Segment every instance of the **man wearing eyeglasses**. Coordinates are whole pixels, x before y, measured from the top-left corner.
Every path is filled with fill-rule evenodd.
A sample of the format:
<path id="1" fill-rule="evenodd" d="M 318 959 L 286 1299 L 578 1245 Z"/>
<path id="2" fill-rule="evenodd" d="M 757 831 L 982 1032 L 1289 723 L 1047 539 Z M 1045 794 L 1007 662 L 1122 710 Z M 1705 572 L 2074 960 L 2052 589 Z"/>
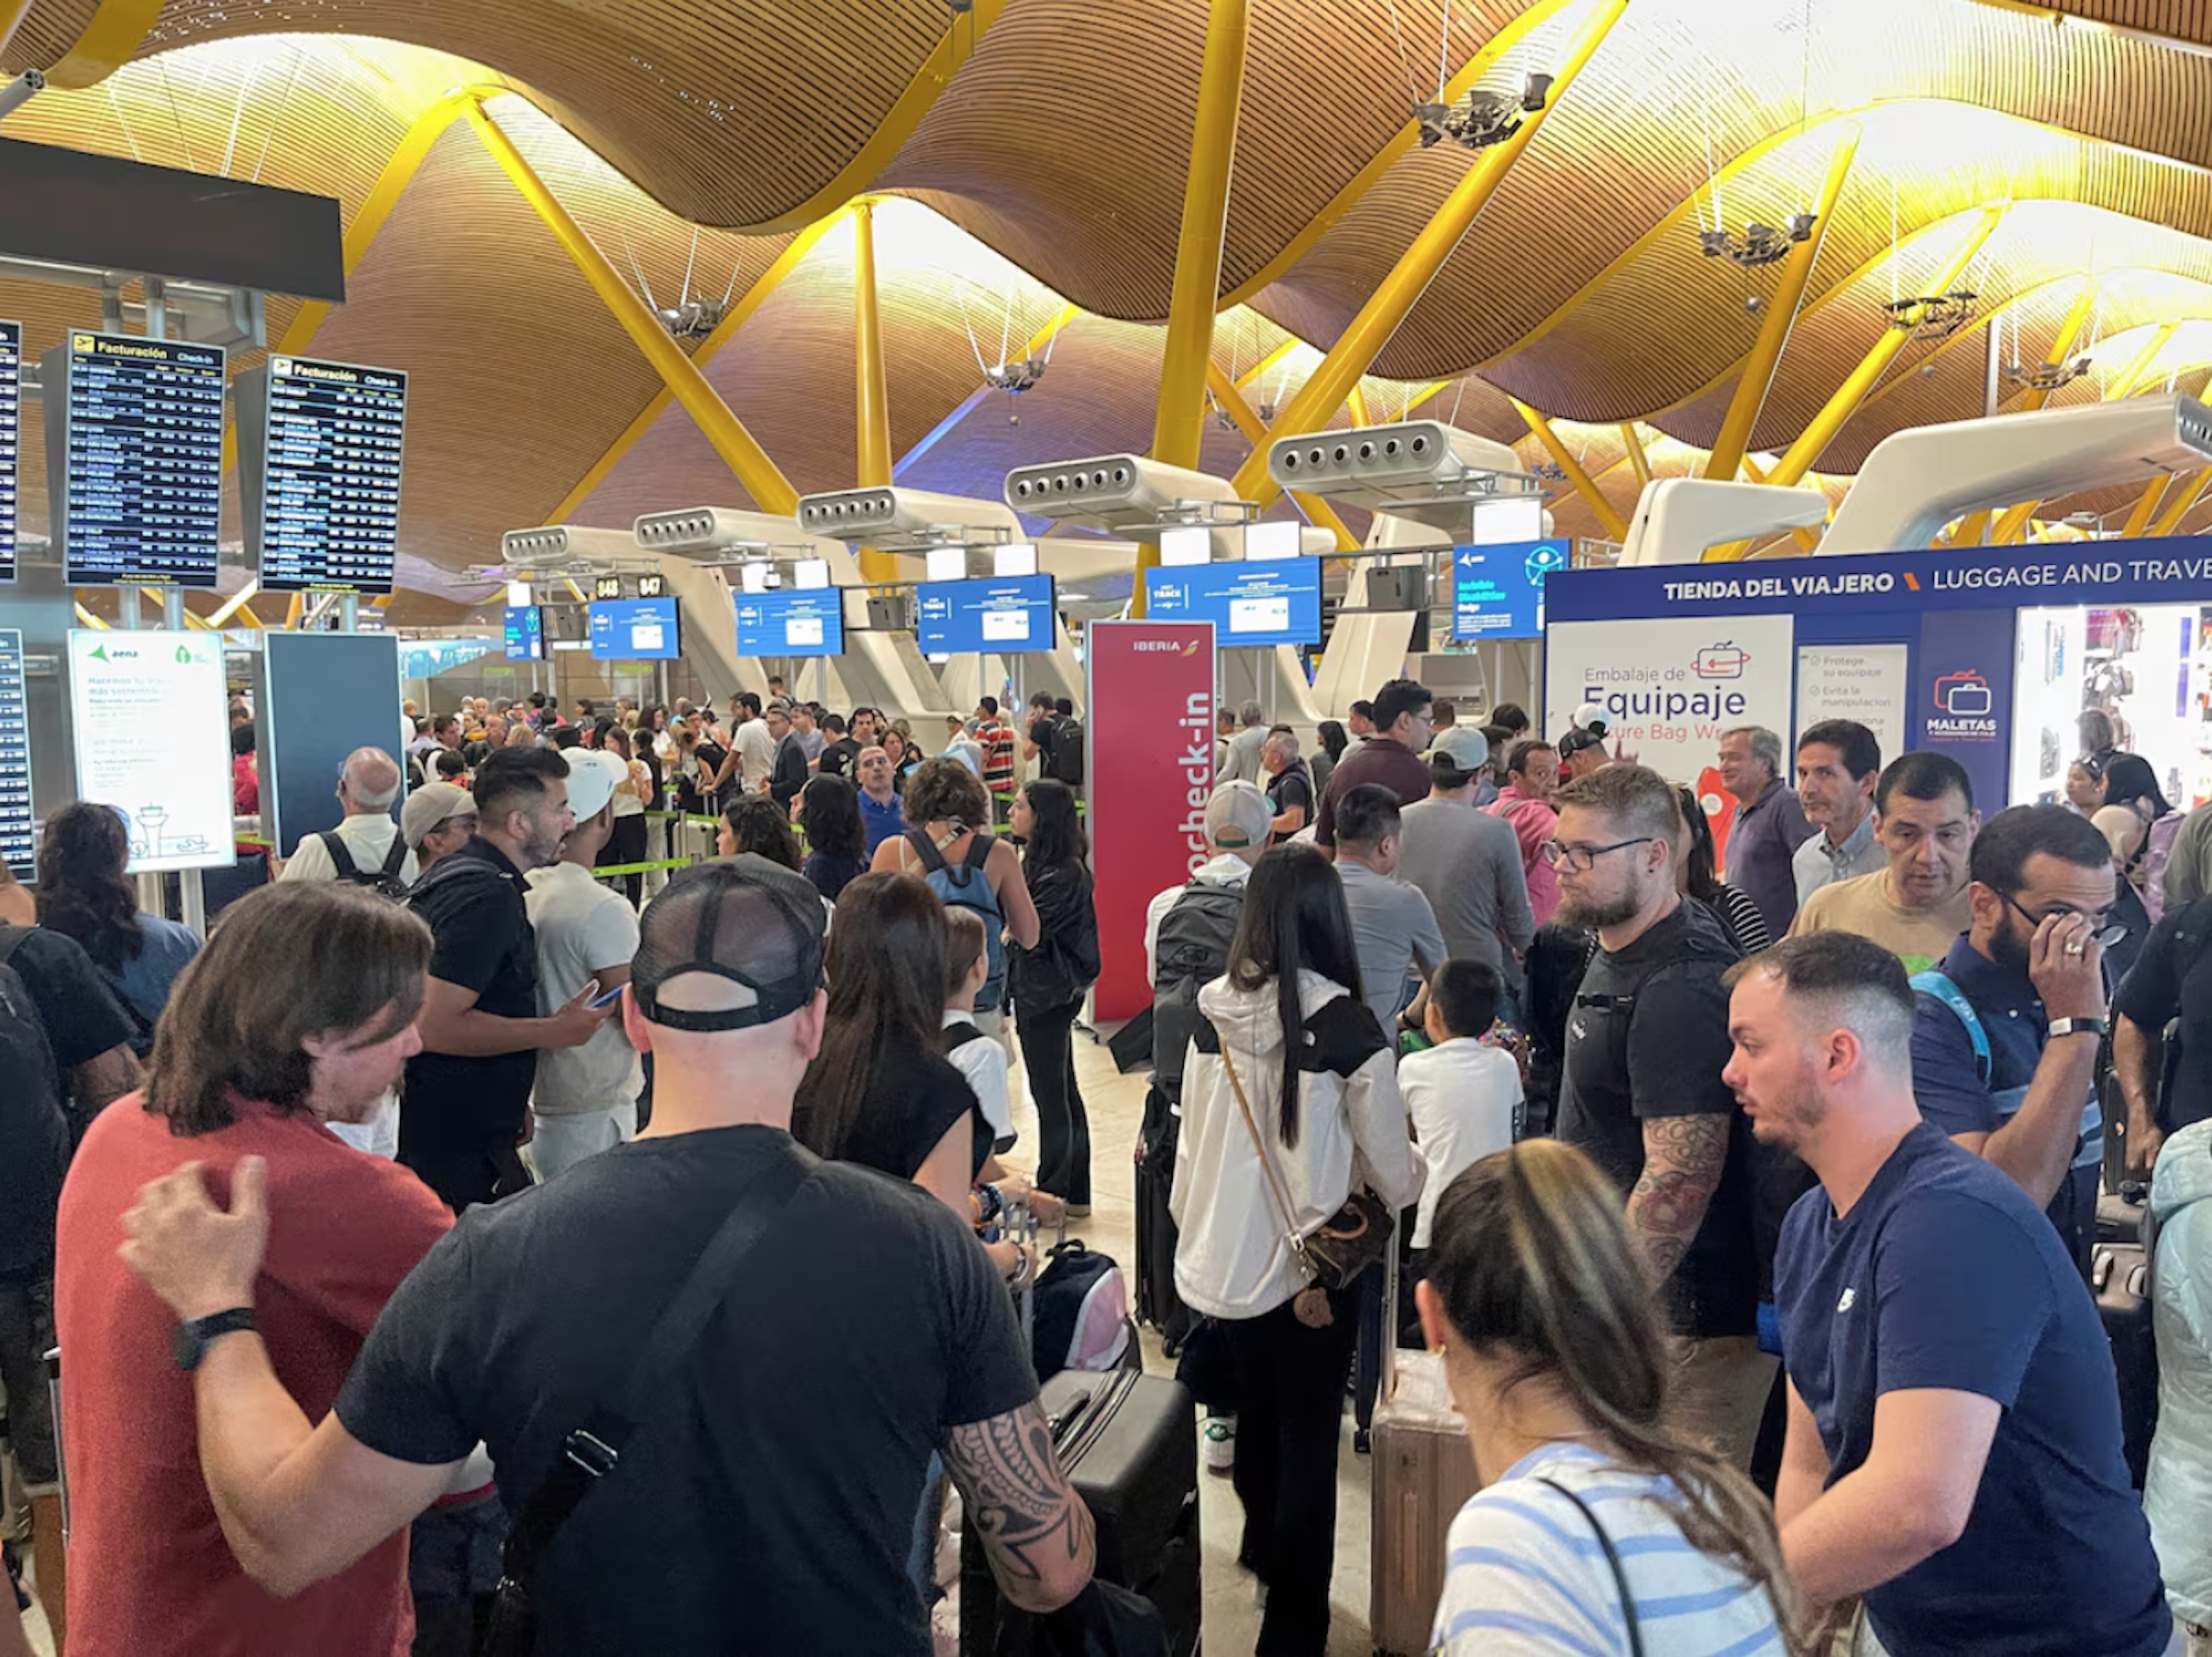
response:
<path id="1" fill-rule="evenodd" d="M 1559 922 L 1595 929 L 1599 942 L 1568 1015 L 1556 1134 L 1597 1159 L 1626 1194 L 1626 1221 L 1677 1341 L 1672 1390 L 1687 1429 L 1740 1468 L 1748 1464 L 1775 1363 L 1759 1351 L 1754 1329 L 1758 1276 L 1753 1221 L 1753 1172 L 1749 1128 L 1721 1075 L 1732 1053 L 1722 977 L 1739 953 L 1710 909 L 1684 900 L 1674 881 L 1675 848 L 1684 830 L 1672 786 L 1644 766 L 1619 762 L 1564 786 L 1555 798 L 1558 824 L 1542 854 L 1559 877 Z"/>
<path id="2" fill-rule="evenodd" d="M 2087 821 L 2061 806 L 2041 805 L 2007 809 L 1984 826 L 1969 856 L 1971 926 L 1934 970 L 1914 977 L 1918 1008 L 1912 1042 L 1912 1074 L 1922 1117 L 2009 1175 L 2046 1212 L 2085 1272 L 2093 1243 L 2104 1124 L 2093 1085 L 2097 1051 L 2107 1029 L 2103 950 L 2116 936 L 2107 920 L 2116 880 L 2109 845 Z"/>

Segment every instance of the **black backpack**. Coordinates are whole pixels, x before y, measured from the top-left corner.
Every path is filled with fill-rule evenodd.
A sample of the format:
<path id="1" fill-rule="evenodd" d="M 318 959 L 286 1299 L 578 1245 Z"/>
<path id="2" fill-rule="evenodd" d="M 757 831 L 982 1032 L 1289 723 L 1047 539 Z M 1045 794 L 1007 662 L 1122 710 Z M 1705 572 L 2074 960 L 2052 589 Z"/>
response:
<path id="1" fill-rule="evenodd" d="M 53 1255 L 55 1217 L 71 1150 L 72 1132 L 57 1087 L 55 1065 L 42 1019 L 23 978 L 8 962 L 30 929 L 0 927 L 0 1276 L 50 1269 Z"/>
<path id="2" fill-rule="evenodd" d="M 339 882 L 361 887 L 393 901 L 404 901 L 410 888 L 400 873 L 409 850 L 403 834 L 395 832 L 392 845 L 380 867 L 367 871 L 358 867 L 343 838 L 333 830 L 317 834 L 332 861 Z"/>
<path id="3" fill-rule="evenodd" d="M 1192 880 L 1162 919 L 1155 948 L 1154 1083 L 1171 1104 L 1178 1103 L 1188 1044 L 1200 1020 L 1198 1003 L 1199 989 L 1226 971 L 1231 945 L 1242 913 L 1243 887 Z"/>
<path id="4" fill-rule="evenodd" d="M 1071 715 L 1056 716 L 1051 728 L 1051 739 L 1047 759 L 1047 770 L 1051 778 L 1071 787 L 1080 787 L 1085 779 L 1085 741 L 1082 722 Z"/>

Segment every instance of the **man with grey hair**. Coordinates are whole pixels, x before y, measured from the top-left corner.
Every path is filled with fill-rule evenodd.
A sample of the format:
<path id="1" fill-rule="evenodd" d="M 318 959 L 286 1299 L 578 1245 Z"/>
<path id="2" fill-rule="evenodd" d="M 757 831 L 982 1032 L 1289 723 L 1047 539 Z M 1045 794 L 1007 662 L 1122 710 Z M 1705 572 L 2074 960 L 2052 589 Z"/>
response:
<path id="1" fill-rule="evenodd" d="M 1266 778 L 1265 789 L 1274 817 L 1273 844 L 1281 844 L 1290 839 L 1312 822 L 1315 795 L 1310 771 L 1300 758 L 1298 739 L 1288 726 L 1278 726 L 1267 733 L 1262 746 L 1262 766 Z"/>
<path id="2" fill-rule="evenodd" d="M 1805 816 L 1796 792 L 1782 780 L 1784 749 L 1780 735 L 1767 727 L 1745 724 L 1721 733 L 1718 766 L 1722 786 L 1737 801 L 1727 834 L 1724 856 L 1727 879 L 1753 901 L 1774 938 L 1786 934 L 1797 905 L 1792 860 L 1797 848 L 1816 832 Z"/>
<path id="3" fill-rule="evenodd" d="M 336 830 L 304 836 L 284 863 L 279 879 L 329 881 L 383 869 L 400 838 L 392 809 L 400 793 L 401 773 L 398 762 L 380 748 L 361 747 L 347 757 L 336 791 L 345 814 Z M 403 847 L 401 858 L 392 871 L 403 881 L 412 885 L 418 873 L 415 853 Z"/>
<path id="4" fill-rule="evenodd" d="M 1225 763 L 1217 781 L 1244 780 L 1265 785 L 1263 753 L 1268 735 L 1268 722 L 1263 708 L 1256 701 L 1246 701 L 1237 709 L 1237 720 L 1242 728 L 1227 742 Z"/>
<path id="5" fill-rule="evenodd" d="M 1911 1054 L 1916 997 L 1895 954 L 1853 933 L 1830 932 L 1788 939 L 1729 971 L 1731 1056 L 1722 1076 L 1762 1143 L 1801 1156 L 1821 1181 L 1794 1205 L 1784 1226 L 1775 1275 L 1788 1379 L 1788 1433 L 1774 1501 L 1786 1563 L 1801 1595 L 1818 1606 L 1861 1600 L 1851 1652 L 1954 1651 L 2091 1651 L 2152 1657 L 2182 1651 L 2143 1513 L 2129 1484 L 2111 1357 L 2096 1305 L 2058 1237 L 2015 1180 L 1921 1119 Z"/>

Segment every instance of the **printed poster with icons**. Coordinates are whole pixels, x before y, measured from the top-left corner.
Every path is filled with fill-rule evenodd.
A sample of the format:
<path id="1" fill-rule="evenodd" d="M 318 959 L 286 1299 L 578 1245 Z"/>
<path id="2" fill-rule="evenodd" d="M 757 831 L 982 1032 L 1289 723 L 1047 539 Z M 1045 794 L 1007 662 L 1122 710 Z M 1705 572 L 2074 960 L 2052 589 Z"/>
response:
<path id="1" fill-rule="evenodd" d="M 75 766 L 79 798 L 113 806 L 125 820 L 130 845 L 129 872 L 227 867 L 236 862 L 223 636 L 211 633 L 74 630 L 68 636 Z"/>
<path id="2" fill-rule="evenodd" d="M 1546 629 L 1546 735 L 1554 739 L 1565 732 L 1571 712 L 1587 702 L 1604 708 L 1609 722 L 1608 746 L 1676 781 L 1694 785 L 1713 764 L 1722 730 L 1753 723 L 1779 731 L 1789 730 L 1796 661 L 1792 616 L 1766 614 L 1720 618 L 1676 617 L 1621 621 L 1554 622 Z"/>

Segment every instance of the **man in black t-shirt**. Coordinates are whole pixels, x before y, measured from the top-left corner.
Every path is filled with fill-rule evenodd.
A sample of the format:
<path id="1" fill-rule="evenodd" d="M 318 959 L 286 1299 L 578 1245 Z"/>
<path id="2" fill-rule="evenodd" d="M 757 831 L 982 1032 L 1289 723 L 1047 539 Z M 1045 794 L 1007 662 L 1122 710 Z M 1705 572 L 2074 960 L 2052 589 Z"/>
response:
<path id="1" fill-rule="evenodd" d="M 590 1040 L 610 1013 L 585 1004 L 597 990 L 593 985 L 549 1017 L 536 1013 L 537 949 L 525 903 L 525 872 L 554 864 L 575 821 L 567 805 L 568 761 L 553 749 L 509 748 L 490 757 L 475 779 L 476 834 L 419 882 L 408 901 L 431 927 L 436 940 L 420 1028 L 424 1049 L 408 1062 L 401 1109 L 399 1158 L 457 1211 L 529 1185 L 517 1148 L 528 1137 L 528 1101 L 540 1048 L 578 1046 Z"/>
<path id="2" fill-rule="evenodd" d="M 1690 1430 L 1741 1467 L 1747 1465 L 1775 1366 L 1755 1341 L 1756 1257 L 1753 1230 L 1753 1168 L 1749 1129 L 1721 1076 L 1732 1054 L 1722 976 L 1739 953 L 1706 907 L 1681 900 L 1672 872 L 1682 826 L 1671 786 L 1643 766 L 1618 763 L 1567 785 L 1554 799 L 1560 817 L 1545 854 L 1559 873 L 1561 924 L 1594 928 L 1599 944 L 1568 1014 L 1557 1136 L 1588 1153 L 1627 1193 L 1627 1221 L 1679 1342 L 1674 1389 Z"/>
<path id="3" fill-rule="evenodd" d="M 2168 910 L 2153 928 L 2114 999 L 2113 1062 L 2127 1106 L 2127 1166 L 2130 1177 L 2148 1181 L 2165 1136 L 2212 1115 L 2212 897 Z M 2154 1039 L 2178 1019 L 2178 1055 Z"/>
<path id="4" fill-rule="evenodd" d="M 816 768 L 819 775 L 852 779 L 859 752 L 864 745 L 849 735 L 847 724 L 840 715 L 831 713 L 824 716 L 821 728 L 829 739 L 819 757 Z"/>
<path id="5" fill-rule="evenodd" d="M 1300 757 L 1297 737 L 1288 726 L 1277 726 L 1268 734 L 1262 749 L 1262 767 L 1266 775 L 1266 792 L 1275 815 L 1272 844 L 1287 842 L 1313 821 L 1314 795 L 1311 777 Z"/>
<path id="6" fill-rule="evenodd" d="M 540 1481 L 564 1464 L 576 1429 L 619 1409 L 639 1431 L 615 1434 L 619 1462 L 555 1531 L 527 1585 L 538 1613 L 538 1653 L 840 1653 L 925 1657 L 930 1626 L 905 1565 L 932 1451 L 943 1453 L 1006 1600 L 1037 1613 L 1067 1604 L 1090 1579 L 1092 1519 L 1059 1468 L 1011 1300 L 977 1238 L 935 1197 L 908 1182 L 805 1155 L 786 1132 L 795 1090 L 822 1038 L 824 911 L 800 877 L 750 855 L 680 872 L 647 909 L 623 1016 L 632 1042 L 656 1057 L 655 1118 L 639 1139 L 591 1158 L 545 1186 L 465 1215 L 386 1304 L 329 1416 L 312 1425 L 292 1401 L 251 1331 L 212 1336 L 196 1373 L 203 1461 L 234 1548 L 258 1582 L 286 1594 L 339 1570 L 433 1502 L 479 1441 L 488 1447 L 509 1512 L 526 1516 Z M 215 1208 L 196 1170 L 151 1186 L 129 1221 L 133 1267 L 186 1320 L 250 1302 L 267 1221 L 249 1187 L 234 1187 L 234 1213 Z M 626 1394 L 660 1317 L 733 1215 L 760 1229 L 725 1267 L 712 1315 L 641 1402 Z"/>
<path id="7" fill-rule="evenodd" d="M 1024 758 L 1034 763 L 1035 776 L 1050 775 L 1052 742 L 1057 713 L 1055 699 L 1047 693 L 1038 692 L 1030 697 L 1027 704 L 1028 712 L 1023 751 Z"/>

